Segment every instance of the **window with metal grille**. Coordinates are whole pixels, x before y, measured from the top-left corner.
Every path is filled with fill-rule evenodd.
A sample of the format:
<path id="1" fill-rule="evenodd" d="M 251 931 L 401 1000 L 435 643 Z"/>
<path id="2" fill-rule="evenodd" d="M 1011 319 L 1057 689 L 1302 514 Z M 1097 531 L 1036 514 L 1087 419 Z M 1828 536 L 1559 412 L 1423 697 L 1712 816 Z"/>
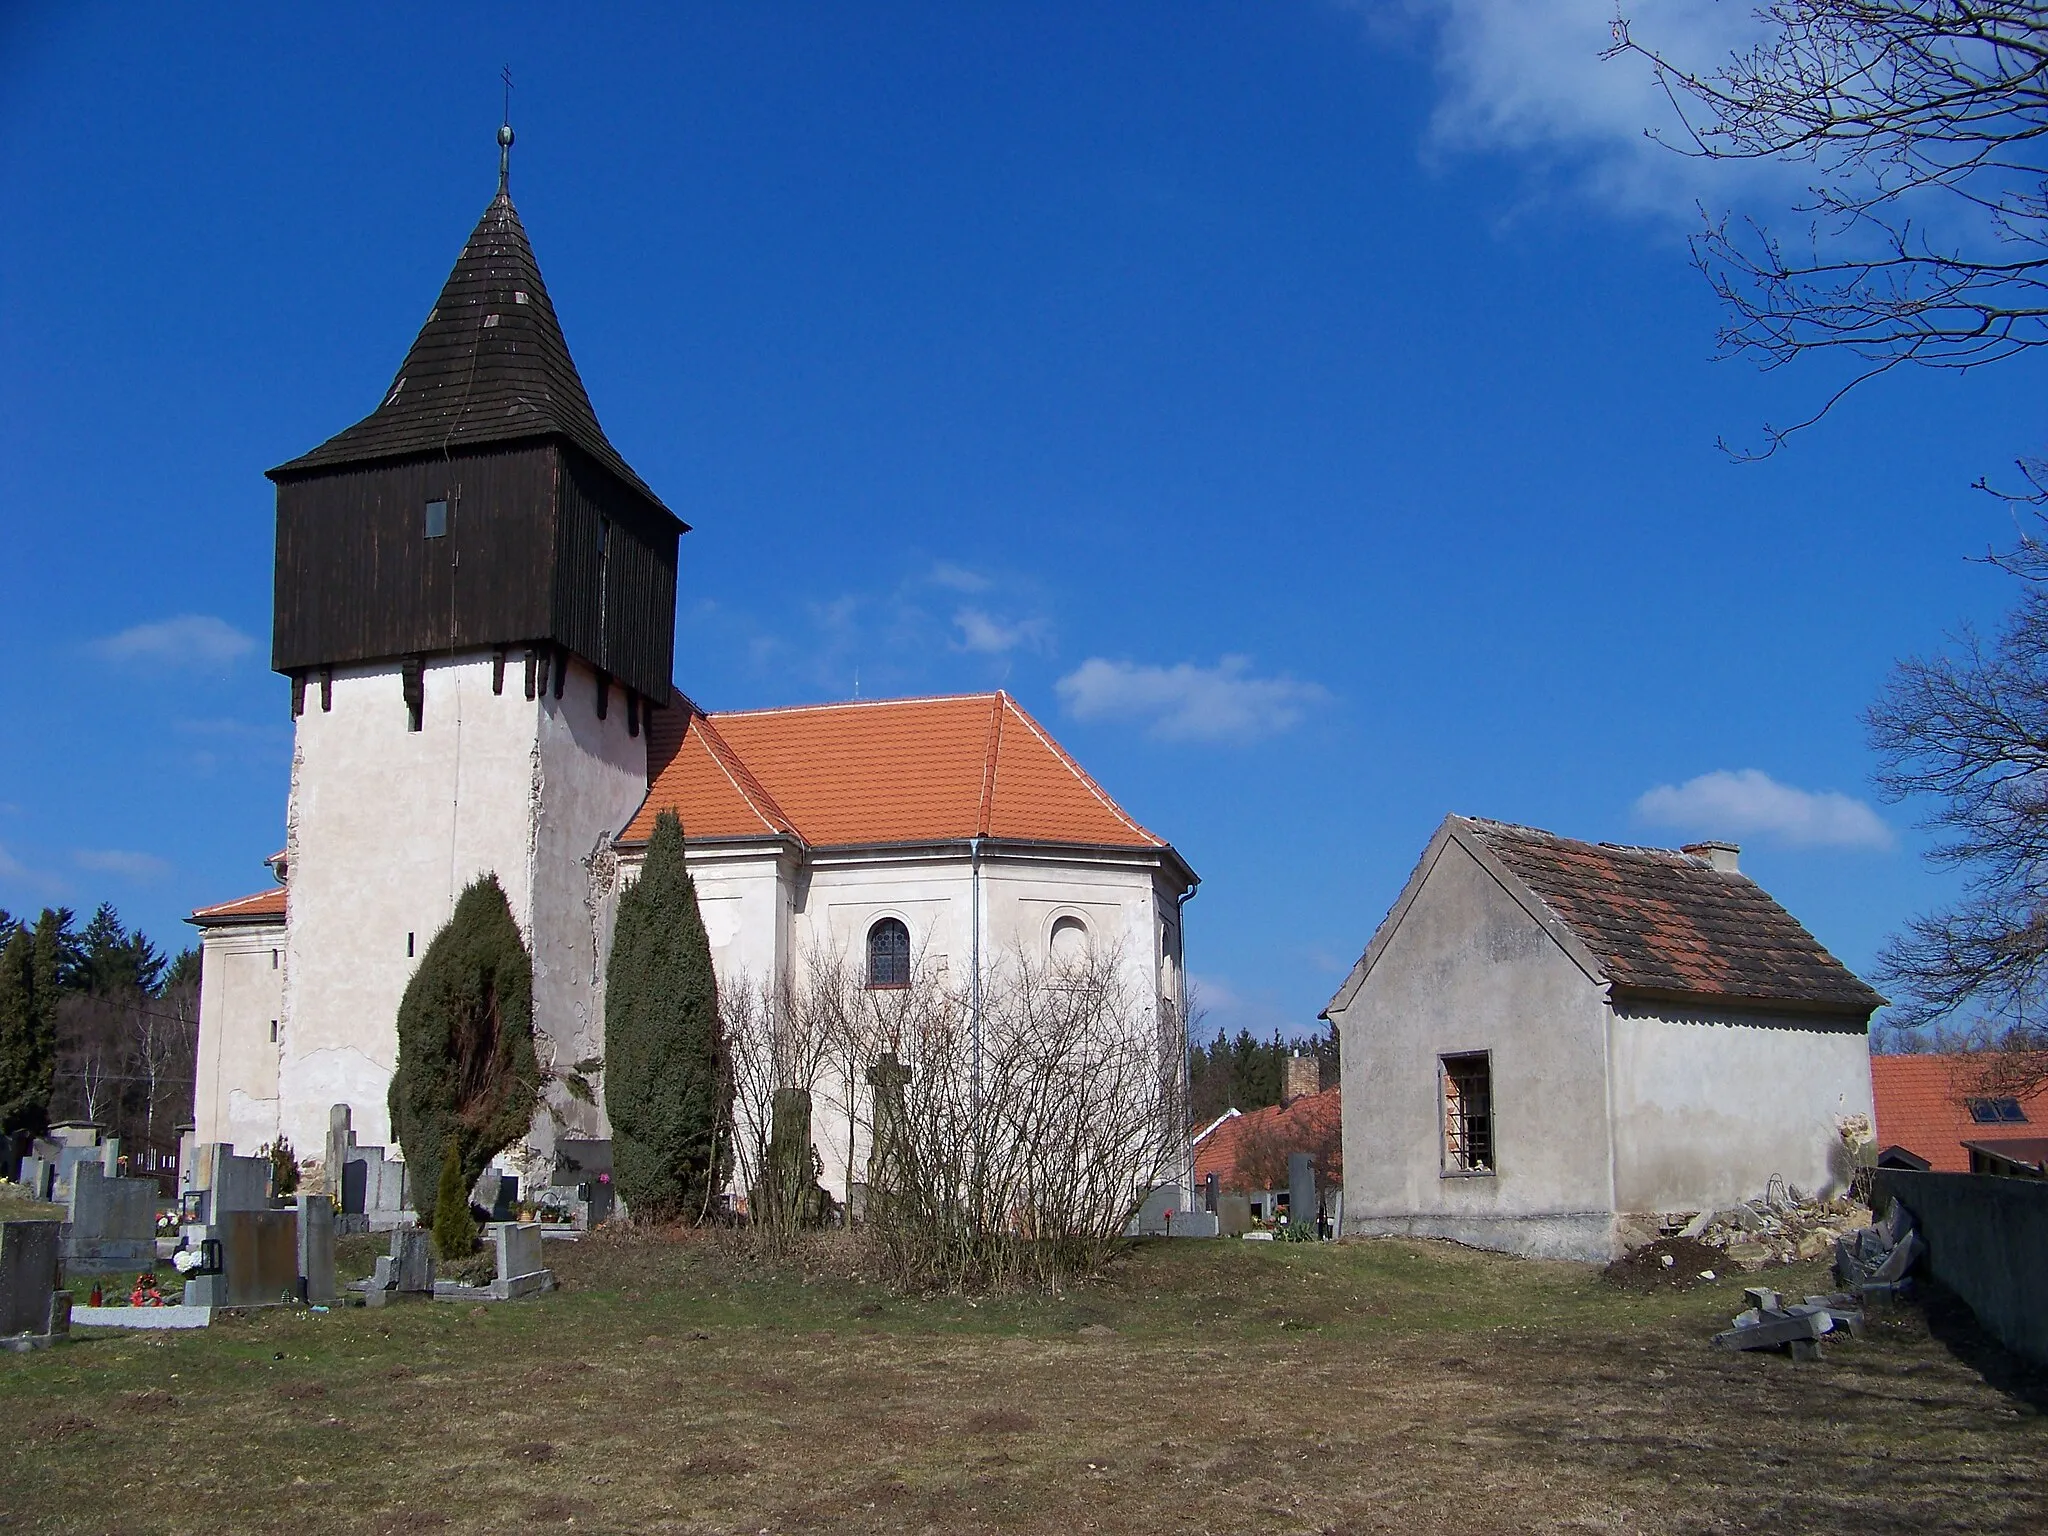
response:
<path id="1" fill-rule="evenodd" d="M 1441 1056 L 1440 1067 L 1445 1172 L 1452 1174 L 1478 1174 L 1494 1172 L 1495 1156 L 1490 1064 L 1488 1052 Z"/>
<path id="2" fill-rule="evenodd" d="M 1965 1101 L 1972 1121 L 1981 1124 L 2028 1124 L 2028 1116 L 2016 1097 L 1974 1097 Z"/>
<path id="3" fill-rule="evenodd" d="M 904 923 L 894 918 L 883 918 L 872 926 L 868 935 L 868 987 L 873 988 L 900 988 L 910 983 L 910 949 L 908 932 Z"/>

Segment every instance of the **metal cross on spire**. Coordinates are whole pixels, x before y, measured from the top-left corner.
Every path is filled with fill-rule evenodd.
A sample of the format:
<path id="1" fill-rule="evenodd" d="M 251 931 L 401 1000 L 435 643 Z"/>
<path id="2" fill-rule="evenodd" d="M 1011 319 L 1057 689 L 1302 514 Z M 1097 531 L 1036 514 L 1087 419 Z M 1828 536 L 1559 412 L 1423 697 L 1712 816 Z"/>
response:
<path id="1" fill-rule="evenodd" d="M 504 87 L 504 114 L 497 137 L 500 148 L 500 178 L 499 191 L 501 195 L 507 194 L 509 179 L 509 152 L 515 137 L 509 121 L 509 97 L 513 87 L 508 64 L 501 71 Z"/>

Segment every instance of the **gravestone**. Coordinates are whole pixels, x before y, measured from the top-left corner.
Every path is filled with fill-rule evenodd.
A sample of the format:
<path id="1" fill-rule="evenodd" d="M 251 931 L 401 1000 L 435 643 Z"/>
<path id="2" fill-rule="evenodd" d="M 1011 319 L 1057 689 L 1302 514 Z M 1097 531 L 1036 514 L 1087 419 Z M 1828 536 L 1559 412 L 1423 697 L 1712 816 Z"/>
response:
<path id="1" fill-rule="evenodd" d="M 423 1228 L 391 1228 L 389 1255 L 378 1257 L 373 1275 L 366 1285 L 366 1301 L 369 1306 L 382 1306 L 396 1300 L 430 1297 L 435 1289 L 432 1234 Z"/>
<path id="2" fill-rule="evenodd" d="M 106 1176 L 100 1167 L 87 1163 L 74 1168 L 68 1220 L 62 1241 L 62 1258 L 67 1274 L 100 1274 L 146 1269 L 154 1265 L 158 1187 L 155 1180 Z"/>
<path id="3" fill-rule="evenodd" d="M 497 1277 L 492 1288 L 498 1299 L 505 1300 L 553 1289 L 555 1282 L 552 1272 L 543 1266 L 541 1229 L 538 1223 L 493 1223 L 488 1230 L 496 1248 Z"/>
<path id="4" fill-rule="evenodd" d="M 53 1220 L 0 1221 L 0 1338 L 22 1335 L 44 1339 L 64 1330 L 60 1325 L 68 1318 L 69 1294 L 59 1291 L 60 1223 Z M 57 1295 L 65 1297 L 62 1304 L 52 1301 Z"/>
<path id="5" fill-rule="evenodd" d="M 554 1274 L 542 1265 L 542 1229 L 538 1223 L 491 1223 L 485 1232 L 495 1251 L 496 1278 L 489 1286 L 473 1286 L 450 1280 L 434 1281 L 433 1294 L 437 1302 L 506 1301 L 555 1289 Z"/>
<path id="6" fill-rule="evenodd" d="M 1250 1201 L 1247 1196 L 1237 1193 L 1220 1193 L 1217 1198 L 1217 1218 L 1221 1236 L 1238 1237 L 1250 1231 L 1254 1225 Z"/>
<path id="7" fill-rule="evenodd" d="M 33 1152 L 21 1158 L 17 1181 L 35 1200 L 50 1201 L 54 1188 L 55 1166 L 53 1160 Z"/>
<path id="8" fill-rule="evenodd" d="M 300 1297 L 311 1305 L 330 1305 L 336 1298 L 335 1230 L 332 1200 L 327 1195 L 303 1194 L 296 1197 L 297 1212 L 298 1286 Z"/>
<path id="9" fill-rule="evenodd" d="M 51 1186 L 50 1198 L 59 1203 L 69 1203 L 77 1171 L 81 1167 L 89 1167 L 99 1171 L 102 1167 L 102 1155 L 97 1145 L 85 1146 L 72 1144 L 60 1146 L 56 1157 L 54 1177 Z"/>
<path id="10" fill-rule="evenodd" d="M 218 1272 L 192 1274 L 187 1280 L 183 1302 L 189 1307 L 252 1307 L 278 1304 L 297 1295 L 299 1274 L 298 1213 L 294 1210 L 229 1210 L 207 1228 L 206 1242 L 217 1242 L 220 1265 Z"/>
<path id="11" fill-rule="evenodd" d="M 1312 1232 L 1317 1230 L 1319 1208 L 1316 1173 L 1312 1157 L 1308 1153 L 1296 1152 L 1290 1154 L 1288 1160 L 1289 1186 L 1289 1226 L 1302 1227 Z"/>
<path id="12" fill-rule="evenodd" d="M 486 1168 L 480 1176 L 471 1194 L 472 1203 L 488 1211 L 490 1221 L 505 1222 L 516 1220 L 519 1182 L 518 1177 L 494 1168 Z"/>
<path id="13" fill-rule="evenodd" d="M 614 1204 L 612 1144 L 608 1139 L 563 1138 L 556 1142 L 556 1160 L 545 1202 L 569 1207 L 576 1215 L 577 1225 L 588 1228 L 600 1225 L 610 1217 Z"/>

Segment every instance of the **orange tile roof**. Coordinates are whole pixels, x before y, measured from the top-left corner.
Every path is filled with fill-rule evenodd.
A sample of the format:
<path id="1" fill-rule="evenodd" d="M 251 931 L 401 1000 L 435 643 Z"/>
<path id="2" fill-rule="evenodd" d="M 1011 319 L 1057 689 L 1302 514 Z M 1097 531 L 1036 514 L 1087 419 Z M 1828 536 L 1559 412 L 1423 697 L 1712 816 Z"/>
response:
<path id="1" fill-rule="evenodd" d="M 284 886 L 274 886 L 263 891 L 223 903 L 195 910 L 186 921 L 198 926 L 220 926 L 232 924 L 283 921 L 287 910 L 287 892 Z"/>
<path id="2" fill-rule="evenodd" d="M 1163 849 L 1168 845 L 1128 816 L 1006 691 L 989 694 L 861 702 L 707 715 L 679 694 L 674 709 L 655 712 L 648 797 L 620 837 L 623 843 L 644 842 L 661 810 L 674 808 L 692 839 L 785 835 L 821 847 L 954 840 L 980 835 L 1023 841 Z"/>
<path id="3" fill-rule="evenodd" d="M 1195 1179 L 1199 1185 L 1213 1172 L 1224 1190 L 1245 1191 L 1253 1171 L 1239 1167 L 1246 1152 L 1255 1150 L 1262 1141 L 1289 1150 L 1318 1152 L 1318 1179 L 1325 1185 L 1341 1183 L 1341 1089 L 1335 1087 L 1296 1098 L 1291 1104 L 1267 1106 L 1221 1121 L 1195 1147 Z"/>
<path id="4" fill-rule="evenodd" d="M 1871 1065 L 1878 1149 L 1899 1145 L 1927 1160 L 1935 1172 L 1969 1172 L 1971 1160 L 1962 1143 L 2012 1134 L 2016 1126 L 1977 1123 L 1971 1117 L 1964 1101 L 1978 1092 L 1978 1067 L 1968 1055 L 1873 1055 Z M 2030 1127 L 2048 1126 L 2048 1086 L 2020 1099 Z"/>

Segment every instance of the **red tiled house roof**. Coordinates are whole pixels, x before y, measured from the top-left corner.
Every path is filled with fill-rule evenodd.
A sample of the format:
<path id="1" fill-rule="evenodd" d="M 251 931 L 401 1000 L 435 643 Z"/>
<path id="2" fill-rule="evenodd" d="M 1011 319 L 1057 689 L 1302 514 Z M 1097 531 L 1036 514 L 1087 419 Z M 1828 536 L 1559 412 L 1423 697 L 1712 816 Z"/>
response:
<path id="1" fill-rule="evenodd" d="M 1980 1087 L 1978 1064 L 1965 1055 L 1873 1055 L 1871 1065 L 1878 1149 L 1897 1145 L 1927 1160 L 1934 1172 L 1968 1172 L 1971 1164 L 1965 1141 L 1989 1143 L 2040 1135 L 2048 1122 L 2048 1086 L 2019 1098 L 2025 1123 L 1979 1123 L 1972 1118 L 1966 1101 L 1971 1097 L 1998 1091 Z"/>
<path id="2" fill-rule="evenodd" d="M 706 714 L 678 694 L 675 709 L 656 712 L 657 734 L 650 742 L 651 790 L 620 838 L 623 844 L 644 843 L 660 810 L 675 809 L 691 839 L 790 836 L 814 847 L 952 841 L 981 836 L 1014 841 L 1171 851 L 1168 844 L 1131 819 L 1009 694 L 999 693 Z"/>
<path id="3" fill-rule="evenodd" d="M 209 927 L 283 922 L 287 912 L 287 890 L 280 885 L 238 899 L 195 910 L 187 920 L 196 926 Z"/>
<path id="4" fill-rule="evenodd" d="M 1195 1146 L 1195 1180 L 1200 1185 L 1213 1171 L 1223 1190 L 1243 1192 L 1255 1188 L 1279 1187 L 1269 1182 L 1277 1170 L 1260 1166 L 1291 1150 L 1316 1153 L 1318 1178 L 1323 1184 L 1341 1184 L 1341 1090 L 1335 1087 L 1297 1098 L 1289 1104 L 1268 1106 L 1229 1118 L 1214 1126 Z M 1277 1171 L 1280 1184 L 1285 1182 L 1284 1161 Z"/>
<path id="5" fill-rule="evenodd" d="M 1749 878 L 1685 851 L 1580 842 L 1528 827 L 1461 818 L 1473 837 L 1521 880 L 1592 953 L 1616 991 L 1666 997 L 1701 997 L 1869 1014 L 1885 1000 L 1838 961 L 1788 912 Z"/>

